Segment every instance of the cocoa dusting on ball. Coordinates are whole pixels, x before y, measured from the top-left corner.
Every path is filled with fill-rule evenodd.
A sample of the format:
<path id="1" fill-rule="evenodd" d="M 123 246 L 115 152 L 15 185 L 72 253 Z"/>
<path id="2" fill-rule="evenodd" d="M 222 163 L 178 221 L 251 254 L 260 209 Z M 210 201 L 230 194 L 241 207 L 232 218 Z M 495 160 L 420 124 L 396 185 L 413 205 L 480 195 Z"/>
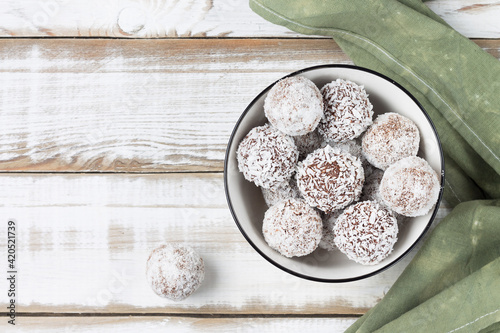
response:
<path id="1" fill-rule="evenodd" d="M 322 233 L 322 221 L 319 213 L 309 206 L 305 201 L 298 199 L 289 199 L 280 202 L 272 206 L 266 211 L 263 223 L 262 230 L 265 239 L 269 246 L 277 251 L 285 257 L 304 256 L 313 252 L 317 247 L 321 239 Z"/>
<path id="2" fill-rule="evenodd" d="M 353 82 L 346 80 L 338 79 L 323 86 L 321 90 L 325 106 L 323 118 L 318 126 L 319 133 L 323 135 L 326 140 L 337 142 L 344 142 L 356 138 L 372 124 L 373 111 L 373 107 L 364 88 Z"/>
<path id="3" fill-rule="evenodd" d="M 414 156 L 418 153 L 420 138 L 419 131 L 416 125 L 409 119 L 396 113 L 386 113 L 377 117 L 372 126 L 367 130 L 362 139 L 362 144 L 363 154 L 370 163 L 376 167 L 384 170 L 392 164 L 408 156 Z"/>
<path id="4" fill-rule="evenodd" d="M 167 244 L 154 249 L 147 260 L 146 271 L 147 279 L 155 293 L 160 296 L 175 301 L 179 301 L 186 298 L 199 288 L 204 278 L 204 263 L 202 259 L 195 250 L 188 246 L 179 244 Z"/>
<path id="5" fill-rule="evenodd" d="M 338 209 L 345 207 L 358 199 L 361 194 L 364 178 L 364 171 L 360 161 L 350 154 L 329 146 L 317 150 L 311 154 L 303 161 L 299 163 L 296 177 L 298 187 L 302 195 L 308 204 L 321 210 L 327 213 L 331 213 Z"/>
<path id="6" fill-rule="evenodd" d="M 295 170 L 298 159 L 298 150 L 292 138 L 282 133 L 268 124 L 262 126 L 253 128 L 240 143 L 236 153 L 239 169 L 243 174 L 246 179 L 253 182 L 258 186 L 265 188 L 276 186 L 280 183 L 289 180 Z"/>
<path id="7" fill-rule="evenodd" d="M 391 165 L 385 172 L 380 185 L 380 196 L 385 204 L 391 209 L 400 214 L 411 217 L 419 216 L 427 214 L 437 201 L 439 196 L 440 186 L 437 175 L 435 172 L 425 160 L 416 156 L 412 156 L 403 159 Z"/>
<path id="8" fill-rule="evenodd" d="M 323 100 L 320 91 L 312 81 L 302 76 L 293 76 L 281 80 L 276 83 L 269 92 L 265 99 L 264 106 L 265 115 L 273 126 L 282 132 L 289 135 L 294 136 L 304 135 L 315 130 L 319 122 L 323 115 Z"/>
<path id="9" fill-rule="evenodd" d="M 364 265 L 373 265 L 379 263 L 391 253 L 397 240 L 398 226 L 396 219 L 391 212 L 374 201 L 363 201 L 350 206 L 337 218 L 334 226 L 335 244 L 342 253 L 346 254 L 349 259 Z"/>

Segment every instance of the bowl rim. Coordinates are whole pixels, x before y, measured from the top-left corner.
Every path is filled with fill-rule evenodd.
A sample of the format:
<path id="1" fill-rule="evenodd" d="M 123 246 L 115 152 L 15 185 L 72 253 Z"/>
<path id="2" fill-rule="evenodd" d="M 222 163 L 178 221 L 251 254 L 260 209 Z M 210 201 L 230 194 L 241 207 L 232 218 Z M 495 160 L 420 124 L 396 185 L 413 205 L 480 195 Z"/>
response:
<path id="1" fill-rule="evenodd" d="M 421 240 L 429 230 L 437 214 L 442 199 L 445 181 L 445 172 L 444 157 L 441 142 L 435 126 L 430 117 L 421 104 L 411 93 L 398 83 L 390 78 L 382 74 L 370 69 L 354 65 L 342 64 L 325 64 L 304 68 L 286 75 L 272 83 L 259 93 L 248 105 L 240 116 L 234 127 L 230 136 L 226 150 L 224 161 L 224 184 L 226 200 L 232 216 L 238 228 L 246 240 L 254 249 L 258 253 L 271 264 L 284 271 L 290 274 L 304 279 L 318 282 L 333 283 L 342 283 L 356 281 L 374 276 L 387 269 L 393 266 L 405 257 Z M 324 68 L 345 68 L 362 71 L 375 75 L 391 83 L 401 90 L 413 100 L 427 119 L 433 131 L 437 141 L 439 149 L 441 164 L 441 178 L 439 195 L 432 214 L 426 226 L 422 232 L 412 245 L 398 257 L 384 266 L 372 272 L 354 277 L 350 278 L 334 279 L 328 279 L 311 276 L 294 271 L 278 263 L 269 257 L 252 241 L 243 228 L 238 219 L 232 204 L 231 198 L 228 187 L 228 162 L 231 149 L 234 143 L 234 137 L 243 119 L 256 102 L 266 93 L 279 81 L 285 78 L 299 75 L 302 73 Z"/>

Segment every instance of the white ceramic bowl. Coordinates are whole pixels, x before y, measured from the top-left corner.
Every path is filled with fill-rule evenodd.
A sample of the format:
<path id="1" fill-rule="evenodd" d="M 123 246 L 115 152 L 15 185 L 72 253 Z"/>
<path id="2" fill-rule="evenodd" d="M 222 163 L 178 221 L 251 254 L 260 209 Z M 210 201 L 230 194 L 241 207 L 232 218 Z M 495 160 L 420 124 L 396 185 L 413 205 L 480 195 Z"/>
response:
<path id="1" fill-rule="evenodd" d="M 224 178 L 227 201 L 235 222 L 244 236 L 257 252 L 274 265 L 287 272 L 306 279 L 325 282 L 344 282 L 357 280 L 372 276 L 391 266 L 407 254 L 418 242 L 429 228 L 436 214 L 441 200 L 444 181 L 444 161 L 440 142 L 435 128 L 426 112 L 414 97 L 397 83 L 386 77 L 373 71 L 358 67 L 346 65 L 324 65 L 303 69 L 287 76 L 301 75 L 310 79 L 320 88 L 325 84 L 339 78 L 350 80 L 365 87 L 374 108 L 374 120 L 379 113 L 396 112 L 414 121 L 420 130 L 421 141 L 418 156 L 424 158 L 436 172 L 441 184 L 441 188 L 438 201 L 434 207 L 427 215 L 408 219 L 400 228 L 398 239 L 393 251 L 387 258 L 377 265 L 365 266 L 350 260 L 340 251 L 329 252 L 319 248 L 311 254 L 303 257 L 286 258 L 268 246 L 262 234 L 262 221 L 267 208 L 260 189 L 252 183 L 244 179 L 243 174 L 238 171 L 236 153 L 239 144 L 246 134 L 254 127 L 262 125 L 267 122 L 263 109 L 263 104 L 267 93 L 274 83 L 261 92 L 248 106 L 236 124 L 228 144 L 225 161 Z"/>

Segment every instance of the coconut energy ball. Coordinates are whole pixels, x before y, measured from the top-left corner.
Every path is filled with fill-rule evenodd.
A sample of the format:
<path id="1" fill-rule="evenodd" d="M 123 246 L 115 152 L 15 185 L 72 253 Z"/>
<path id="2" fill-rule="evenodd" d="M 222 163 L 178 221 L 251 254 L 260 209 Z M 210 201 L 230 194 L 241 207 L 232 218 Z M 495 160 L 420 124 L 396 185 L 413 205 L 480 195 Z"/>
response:
<path id="1" fill-rule="evenodd" d="M 204 263 L 202 259 L 195 250 L 188 246 L 179 244 L 167 244 L 154 249 L 147 260 L 146 271 L 147 279 L 155 293 L 160 296 L 175 301 L 179 301 L 186 298 L 199 288 L 204 278 Z"/>
<path id="2" fill-rule="evenodd" d="M 333 228 L 335 236 L 335 244 L 342 253 L 346 254 L 348 258 L 358 263 L 365 265 L 374 265 L 380 262 L 388 256 L 392 251 L 393 247 L 397 240 L 398 226 L 396 219 L 391 212 L 374 201 L 363 201 L 350 206 L 338 217 Z"/>
<path id="3" fill-rule="evenodd" d="M 419 148 L 420 137 L 418 129 L 414 122 L 407 118 L 396 113 L 386 113 L 377 117 L 372 126 L 367 130 L 362 139 L 362 144 L 363 154 L 370 163 L 376 167 L 384 170 L 392 164 L 408 156 L 416 156 Z"/>
<path id="4" fill-rule="evenodd" d="M 294 177 L 293 177 L 288 181 L 283 182 L 274 187 L 268 189 L 264 188 L 261 188 L 263 195 L 265 201 L 268 207 L 270 207 L 275 204 L 283 200 L 293 198 L 297 199 L 301 197 L 300 192 L 297 186 L 296 181 Z"/>
<path id="5" fill-rule="evenodd" d="M 307 155 L 311 153 L 317 149 L 321 147 L 323 140 L 317 130 L 316 130 L 301 136 L 294 136 L 293 138 L 299 152 L 299 161 L 303 160 Z"/>
<path id="6" fill-rule="evenodd" d="M 360 197 L 364 180 L 364 171 L 360 161 L 355 157 L 350 154 L 328 145 L 308 155 L 306 159 L 299 163 L 296 176 L 298 188 L 306 201 L 310 206 L 315 207 L 327 213 L 331 213 L 338 209 L 344 208 Z"/>
<path id="7" fill-rule="evenodd" d="M 269 92 L 264 102 L 264 107 L 265 115 L 273 126 L 284 133 L 293 136 L 305 135 L 315 129 L 323 115 L 323 100 L 320 92 L 316 85 L 310 80 L 301 76 L 293 76 L 281 80 L 276 83 Z"/>
<path id="8" fill-rule="evenodd" d="M 379 191 L 384 204 L 394 211 L 400 214 L 411 217 L 419 216 L 427 214 L 437 201 L 439 196 L 440 186 L 438 178 L 436 173 L 424 159 L 416 156 L 412 156 L 403 159 L 391 165 L 385 172 L 381 182 Z"/>
<path id="9" fill-rule="evenodd" d="M 328 251 L 333 251 L 338 250 L 334 242 L 334 233 L 333 229 L 336 221 L 338 217 L 342 214 L 343 210 L 338 210 L 331 214 L 327 214 L 323 219 L 323 235 L 321 240 L 319 244 L 319 247 L 324 249 Z"/>
<path id="10" fill-rule="evenodd" d="M 280 202 L 272 206 L 266 211 L 262 229 L 264 237 L 269 246 L 277 251 L 285 257 L 304 256 L 311 253 L 317 248 L 322 236 L 322 220 L 318 212 L 308 205 L 305 201 L 297 199 L 289 199 Z"/>
<path id="11" fill-rule="evenodd" d="M 258 187 L 269 188 L 275 186 L 289 179 L 295 170 L 298 159 L 298 151 L 293 139 L 267 124 L 263 126 L 253 128 L 240 143 L 236 153 L 238 162 L 239 169 L 247 180 L 254 182 Z"/>
<path id="12" fill-rule="evenodd" d="M 324 85 L 321 90 L 325 106 L 323 118 L 318 126 L 319 133 L 323 135 L 326 140 L 337 142 L 344 142 L 356 138 L 372 124 L 373 111 L 373 107 L 364 88 L 351 81 L 340 79 Z"/>

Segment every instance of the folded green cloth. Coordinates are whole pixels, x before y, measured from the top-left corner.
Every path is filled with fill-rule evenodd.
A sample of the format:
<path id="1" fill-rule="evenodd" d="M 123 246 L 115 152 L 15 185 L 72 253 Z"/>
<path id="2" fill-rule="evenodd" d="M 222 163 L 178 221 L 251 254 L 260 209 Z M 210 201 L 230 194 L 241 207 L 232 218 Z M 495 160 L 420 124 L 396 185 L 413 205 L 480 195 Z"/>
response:
<path id="1" fill-rule="evenodd" d="M 400 83 L 416 97 L 428 112 L 438 131 L 445 155 L 446 180 L 444 197 L 453 206 L 461 202 L 478 199 L 500 198 L 500 62 L 451 28 L 419 0 L 338 0 L 322 1 L 250 0 L 250 7 L 257 13 L 272 22 L 305 34 L 324 35 L 332 36 L 356 64 L 380 72 Z"/>
<path id="2" fill-rule="evenodd" d="M 369 68 L 384 74 L 401 84 L 417 98 L 427 111 L 436 126 L 444 150 L 446 179 L 444 196 L 447 202 L 456 208 L 434 230 L 422 248 L 380 303 L 349 328 L 347 332 L 500 332 L 500 199 L 500 193 L 500 62 L 455 31 L 419 0 L 320 0 L 298 1 L 272 0 L 250 0 L 250 7 L 257 13 L 271 22 L 282 25 L 300 33 L 332 36 L 357 65 Z"/>

